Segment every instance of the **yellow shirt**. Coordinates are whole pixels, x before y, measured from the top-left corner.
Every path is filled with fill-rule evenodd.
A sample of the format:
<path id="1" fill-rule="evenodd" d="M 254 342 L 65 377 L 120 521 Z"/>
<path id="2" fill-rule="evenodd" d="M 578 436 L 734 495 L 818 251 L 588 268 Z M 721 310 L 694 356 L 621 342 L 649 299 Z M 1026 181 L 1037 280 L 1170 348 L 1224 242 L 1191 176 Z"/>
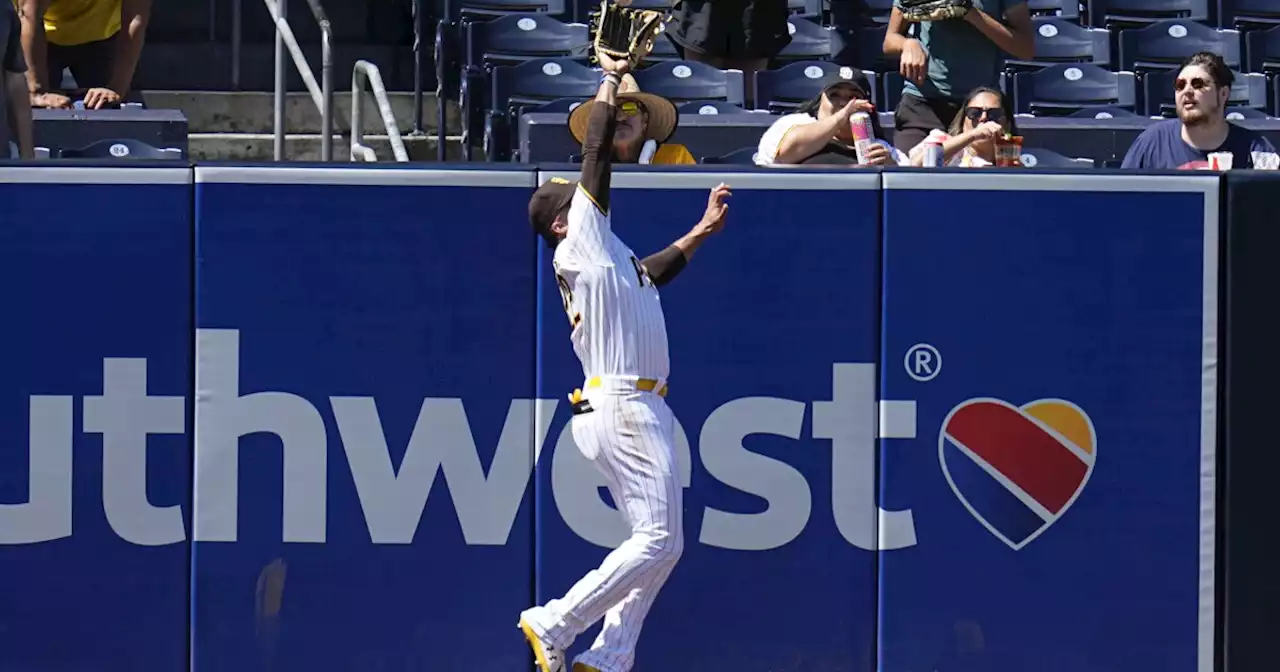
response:
<path id="1" fill-rule="evenodd" d="M 49 43 L 62 46 L 73 46 L 107 39 L 117 33 L 121 27 L 121 0 L 52 0 L 44 16 L 46 36 Z"/>
<path id="2" fill-rule="evenodd" d="M 676 144 L 666 144 L 660 146 L 651 160 L 651 164 L 667 165 L 696 164 L 695 159 L 684 145 Z"/>

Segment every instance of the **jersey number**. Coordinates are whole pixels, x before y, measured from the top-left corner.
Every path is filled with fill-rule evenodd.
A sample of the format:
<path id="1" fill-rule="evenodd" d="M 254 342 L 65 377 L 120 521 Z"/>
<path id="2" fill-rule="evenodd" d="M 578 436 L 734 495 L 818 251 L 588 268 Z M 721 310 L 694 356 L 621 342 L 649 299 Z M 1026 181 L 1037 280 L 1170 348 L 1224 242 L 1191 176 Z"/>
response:
<path id="1" fill-rule="evenodd" d="M 557 283 L 562 300 L 564 309 L 570 321 L 571 327 L 575 328 L 581 323 L 581 314 L 573 312 L 573 296 L 572 291 L 568 283 L 562 275 L 556 274 Z"/>
<path id="2" fill-rule="evenodd" d="M 647 270 L 639 261 L 635 256 L 631 256 L 630 261 L 631 261 L 636 272 L 641 286 L 646 286 L 653 287 L 655 286 Z"/>

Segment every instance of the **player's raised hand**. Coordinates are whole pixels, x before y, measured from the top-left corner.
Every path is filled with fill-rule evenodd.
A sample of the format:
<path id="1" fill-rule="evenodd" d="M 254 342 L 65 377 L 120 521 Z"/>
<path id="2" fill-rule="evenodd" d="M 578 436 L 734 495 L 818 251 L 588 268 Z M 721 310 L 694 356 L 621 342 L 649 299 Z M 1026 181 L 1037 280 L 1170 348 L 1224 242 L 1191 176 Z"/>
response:
<path id="1" fill-rule="evenodd" d="M 730 186 L 720 182 L 709 194 L 707 207 L 699 226 L 708 234 L 720 231 L 724 225 L 729 205 L 726 201 L 732 196 Z"/>

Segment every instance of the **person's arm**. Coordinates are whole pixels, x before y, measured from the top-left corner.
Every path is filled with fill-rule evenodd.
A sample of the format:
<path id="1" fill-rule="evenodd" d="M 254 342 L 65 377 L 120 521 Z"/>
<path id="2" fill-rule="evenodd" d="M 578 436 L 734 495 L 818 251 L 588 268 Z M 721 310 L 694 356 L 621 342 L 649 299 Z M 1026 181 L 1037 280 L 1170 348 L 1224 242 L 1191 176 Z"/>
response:
<path id="1" fill-rule="evenodd" d="M 987 121 L 968 131 L 952 136 L 947 136 L 942 143 L 944 165 L 950 162 L 956 154 L 962 151 L 975 141 L 982 139 L 995 139 L 1005 131 L 999 123 Z M 921 143 L 911 150 L 910 159 L 910 165 L 919 166 L 923 165 L 924 143 Z"/>
<path id="2" fill-rule="evenodd" d="M 11 137 L 18 147 L 20 158 L 27 160 L 34 159 L 33 126 L 31 107 L 26 74 L 27 68 L 22 48 L 22 30 L 19 22 L 11 20 L 2 70 L 7 99 L 7 120 Z"/>
<path id="3" fill-rule="evenodd" d="M 93 88 L 86 92 L 84 100 L 87 109 L 100 109 L 105 106 L 120 103 L 130 92 L 134 75 L 144 46 L 145 36 L 151 10 L 152 0 L 121 0 L 121 28 L 114 39 L 115 49 L 111 65 L 111 77 L 106 87 Z"/>
<path id="4" fill-rule="evenodd" d="M 606 70 L 591 109 L 582 150 L 582 165 L 580 187 L 600 212 L 607 214 L 609 210 L 609 194 L 611 178 L 611 159 L 614 133 L 616 128 L 616 92 L 622 76 L 627 73 L 626 61 L 615 62 L 602 54 L 599 59 Z"/>
<path id="5" fill-rule="evenodd" d="M 44 24 L 44 14 L 52 0 L 16 0 L 15 7 L 18 14 L 21 31 L 21 48 L 27 68 L 25 75 L 27 93 L 23 95 L 31 106 L 57 108 L 70 107 L 71 103 L 70 99 L 63 95 L 48 91 L 52 83 L 45 81 L 48 75 L 47 58 L 47 43 Z"/>
<path id="6" fill-rule="evenodd" d="M 825 119 L 819 119 L 810 123 L 795 125 L 785 130 L 777 141 L 776 150 L 772 163 L 781 164 L 796 164 L 815 154 L 828 144 L 841 128 L 849 125 L 853 113 L 860 110 L 876 114 L 868 101 L 853 101 Z"/>
<path id="7" fill-rule="evenodd" d="M 661 251 L 645 258 L 641 263 L 655 285 L 661 287 L 673 280 L 686 266 L 697 250 L 707 238 L 722 229 L 727 214 L 728 204 L 723 201 L 732 195 L 729 185 L 721 183 L 710 192 L 707 208 L 701 220 L 686 234 Z"/>
<path id="8" fill-rule="evenodd" d="M 928 54 L 917 39 L 905 36 L 911 25 L 904 20 L 900 9 L 896 7 L 892 9 L 885 37 L 882 44 L 882 51 L 887 56 L 898 57 L 900 74 L 906 79 L 918 83 L 922 82 L 927 74 Z"/>
<path id="9" fill-rule="evenodd" d="M 1005 25 L 988 14 L 977 8 L 970 9 L 965 15 L 964 19 L 973 25 L 1001 49 L 1015 58 L 1022 60 L 1030 60 L 1034 58 L 1034 30 L 1029 8 L 1025 2 L 1021 2 L 1006 9 L 1004 16 L 1009 25 Z"/>

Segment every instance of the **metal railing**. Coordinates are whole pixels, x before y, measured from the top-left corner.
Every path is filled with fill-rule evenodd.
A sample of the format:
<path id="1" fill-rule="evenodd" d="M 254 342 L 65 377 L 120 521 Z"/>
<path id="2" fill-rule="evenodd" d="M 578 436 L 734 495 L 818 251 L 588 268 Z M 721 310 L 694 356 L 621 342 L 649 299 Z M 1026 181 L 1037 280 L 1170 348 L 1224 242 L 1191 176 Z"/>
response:
<path id="1" fill-rule="evenodd" d="M 331 25 L 319 0 L 306 0 L 320 28 L 322 40 L 322 65 L 321 84 L 317 84 L 313 71 L 298 45 L 287 19 L 287 0 L 264 0 L 276 26 L 275 44 L 274 155 L 276 161 L 284 160 L 285 128 L 286 124 L 285 105 L 286 73 L 284 65 L 286 48 L 292 57 L 296 67 L 322 118 L 321 157 L 324 162 L 332 161 L 333 119 L 333 95 L 332 80 L 333 62 Z"/>
<path id="2" fill-rule="evenodd" d="M 373 149 L 363 145 L 363 132 L 362 113 L 364 105 L 364 83 L 368 82 L 378 106 L 396 162 L 405 162 L 409 160 L 390 101 L 378 68 L 375 64 L 364 60 L 358 60 L 354 67 L 351 92 L 351 122 L 350 161 L 377 162 L 377 156 Z"/>

